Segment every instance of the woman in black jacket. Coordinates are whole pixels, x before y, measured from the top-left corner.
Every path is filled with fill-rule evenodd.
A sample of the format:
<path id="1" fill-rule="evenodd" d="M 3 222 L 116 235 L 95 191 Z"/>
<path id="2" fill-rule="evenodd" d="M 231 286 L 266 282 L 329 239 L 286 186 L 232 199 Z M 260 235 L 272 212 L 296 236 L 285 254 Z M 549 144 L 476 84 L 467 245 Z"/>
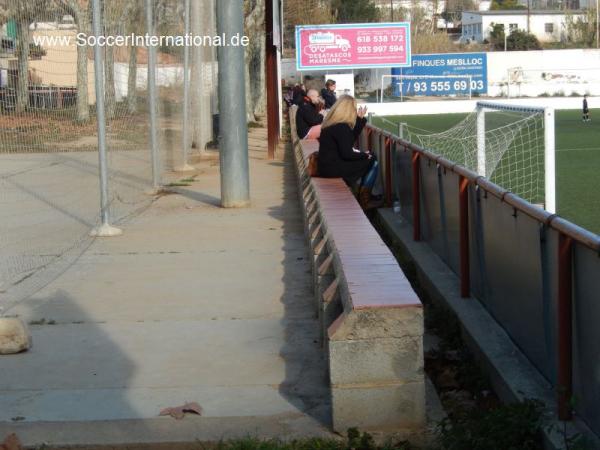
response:
<path id="1" fill-rule="evenodd" d="M 362 180 L 359 192 L 359 198 L 361 205 L 365 209 L 370 199 L 370 193 L 376 178 L 377 163 L 373 154 L 369 152 L 363 152 L 354 148 L 354 142 L 361 132 L 366 123 L 365 115 L 368 108 L 362 107 L 357 110 L 356 100 L 351 96 L 345 95 L 340 97 L 327 115 L 321 127 L 321 131 L 318 162 L 318 176 L 332 178 L 341 177 L 351 188 L 358 180 Z"/>
<path id="2" fill-rule="evenodd" d="M 294 88 L 292 94 L 292 104 L 298 105 L 299 106 L 302 104 L 307 93 L 304 84 L 297 84 Z"/>
<path id="3" fill-rule="evenodd" d="M 322 104 L 317 91 L 313 89 L 310 89 L 305 97 L 304 96 L 303 103 L 299 107 L 296 114 L 296 129 L 299 139 L 318 139 L 321 131 L 321 125 L 324 117 L 321 108 Z"/>

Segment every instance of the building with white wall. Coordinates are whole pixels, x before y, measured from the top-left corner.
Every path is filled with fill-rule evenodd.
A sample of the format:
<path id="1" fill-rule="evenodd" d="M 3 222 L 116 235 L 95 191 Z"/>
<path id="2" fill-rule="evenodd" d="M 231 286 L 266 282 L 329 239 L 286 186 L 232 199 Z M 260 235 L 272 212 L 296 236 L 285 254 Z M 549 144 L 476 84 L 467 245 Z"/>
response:
<path id="1" fill-rule="evenodd" d="M 554 10 L 532 10 L 528 14 L 527 10 L 491 10 L 489 11 L 467 11 L 462 13 L 462 29 L 461 40 L 465 42 L 469 41 L 482 42 L 489 37 L 494 25 L 499 24 L 503 25 L 506 35 L 516 29 L 529 32 L 535 35 L 540 42 L 559 42 L 566 38 L 568 16 L 574 20 L 585 19 L 585 13 L 580 11 L 573 11 L 566 15 L 564 11 Z"/>

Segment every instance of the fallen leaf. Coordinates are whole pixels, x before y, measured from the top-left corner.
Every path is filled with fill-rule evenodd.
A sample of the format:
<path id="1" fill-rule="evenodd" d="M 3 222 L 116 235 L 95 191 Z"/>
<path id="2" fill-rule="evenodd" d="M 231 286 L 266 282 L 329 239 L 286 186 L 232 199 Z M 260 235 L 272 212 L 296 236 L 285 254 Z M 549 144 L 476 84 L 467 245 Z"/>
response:
<path id="1" fill-rule="evenodd" d="M 24 450 L 20 441 L 17 436 L 13 433 L 6 437 L 2 444 L 0 446 L 0 450 Z"/>
<path id="2" fill-rule="evenodd" d="M 200 415 L 202 415 L 202 409 L 199 404 L 195 402 L 190 402 L 192 403 L 187 403 L 181 406 L 165 408 L 159 414 L 159 416 L 171 416 L 177 420 L 183 419 L 186 413 L 190 413 Z"/>

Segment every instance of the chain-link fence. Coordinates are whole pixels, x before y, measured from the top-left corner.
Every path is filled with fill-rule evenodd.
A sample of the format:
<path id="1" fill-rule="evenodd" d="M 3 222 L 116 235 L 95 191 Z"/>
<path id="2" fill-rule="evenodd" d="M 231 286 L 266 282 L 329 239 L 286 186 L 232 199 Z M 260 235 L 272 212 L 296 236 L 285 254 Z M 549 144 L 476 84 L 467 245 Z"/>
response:
<path id="1" fill-rule="evenodd" d="M 214 0 L 193 1 L 183 0 L 0 0 L 0 17 L 3 23 L 0 47 L 0 238 L 0 306 L 5 308 L 52 280 L 64 265 L 73 261 L 91 242 L 90 232 L 101 221 L 100 202 L 98 118 L 94 66 L 94 50 L 90 45 L 93 35 L 94 1 L 99 3 L 101 33 L 105 36 L 132 37 L 128 45 L 107 45 L 100 48 L 103 82 L 100 86 L 105 111 L 108 197 L 107 216 L 112 224 L 122 227 L 127 219 L 149 205 L 157 196 L 156 187 L 182 176 L 172 170 L 186 164 L 185 155 L 202 150 L 213 139 L 212 124 L 216 86 L 214 49 L 187 47 L 176 44 L 155 46 L 155 64 L 152 68 L 151 48 L 137 44 L 133 37 L 145 36 L 148 31 L 148 16 L 152 17 L 153 34 L 157 36 L 181 36 L 188 32 L 207 35 L 214 32 Z M 183 117 L 186 100 L 190 110 L 189 148 L 183 149 Z M 149 74 L 152 69 L 155 76 L 155 103 L 151 105 Z M 189 53 L 187 72 L 192 82 L 184 87 L 185 51 Z M 152 106 L 157 112 L 153 130 L 150 118 Z M 151 137 L 154 130 L 157 138 L 153 157 Z M 199 73 L 203 84 L 195 82 Z M 186 23 L 196 29 L 186 30 Z"/>

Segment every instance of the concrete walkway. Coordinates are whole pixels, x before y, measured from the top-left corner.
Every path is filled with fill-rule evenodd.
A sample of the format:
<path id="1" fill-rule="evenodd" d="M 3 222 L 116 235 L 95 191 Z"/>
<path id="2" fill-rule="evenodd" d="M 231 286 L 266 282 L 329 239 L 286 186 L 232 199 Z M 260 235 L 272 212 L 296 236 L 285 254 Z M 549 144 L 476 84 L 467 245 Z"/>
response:
<path id="1" fill-rule="evenodd" d="M 97 240 L 62 277 L 5 313 L 21 317 L 32 326 L 33 348 L 25 354 L 0 357 L 0 437 L 15 430 L 26 445 L 111 445 L 133 443 L 180 443 L 247 435 L 274 436 L 328 435 L 329 399 L 325 360 L 318 342 L 318 325 L 314 313 L 310 271 L 291 160 L 266 161 L 264 129 L 251 131 L 251 173 L 252 207 L 231 211 L 220 208 L 218 159 L 198 162 L 198 176 L 192 186 L 173 188 L 174 194 L 161 197 L 152 207 L 123 225 L 124 236 Z M 187 416 L 183 421 L 158 416 L 160 409 L 195 401 L 205 409 L 202 417 Z"/>

